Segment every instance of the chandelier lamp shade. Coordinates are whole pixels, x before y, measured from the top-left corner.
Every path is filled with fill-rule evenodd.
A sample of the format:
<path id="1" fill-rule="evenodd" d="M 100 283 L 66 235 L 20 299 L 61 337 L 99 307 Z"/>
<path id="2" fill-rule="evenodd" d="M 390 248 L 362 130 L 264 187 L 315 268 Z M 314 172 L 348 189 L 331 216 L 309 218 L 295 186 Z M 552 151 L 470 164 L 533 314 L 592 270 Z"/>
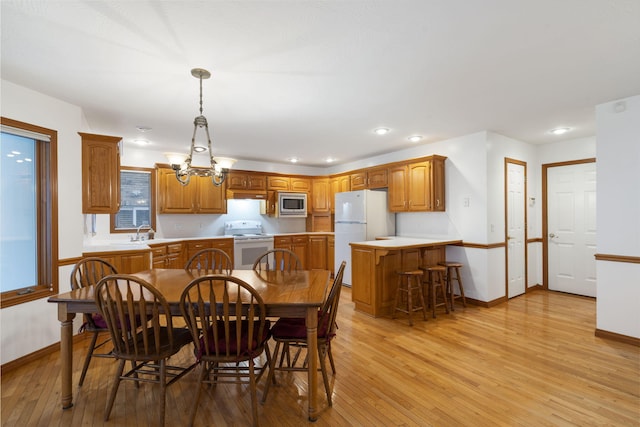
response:
<path id="1" fill-rule="evenodd" d="M 191 69 L 192 76 L 198 78 L 200 83 L 200 115 L 194 119 L 194 127 L 189 154 L 177 153 L 165 153 L 178 181 L 183 185 L 189 184 L 192 175 L 199 176 L 210 177 L 214 185 L 219 186 L 224 183 L 229 170 L 236 161 L 235 159 L 224 157 L 214 157 L 212 149 L 212 145 L 206 117 L 202 114 L 203 110 L 202 105 L 202 80 L 210 78 L 211 75 L 209 71 L 199 68 Z M 203 128 L 206 135 L 210 163 L 210 167 L 200 167 L 192 166 L 192 162 L 194 151 L 197 151 L 195 143 L 196 135 L 199 128 Z"/>

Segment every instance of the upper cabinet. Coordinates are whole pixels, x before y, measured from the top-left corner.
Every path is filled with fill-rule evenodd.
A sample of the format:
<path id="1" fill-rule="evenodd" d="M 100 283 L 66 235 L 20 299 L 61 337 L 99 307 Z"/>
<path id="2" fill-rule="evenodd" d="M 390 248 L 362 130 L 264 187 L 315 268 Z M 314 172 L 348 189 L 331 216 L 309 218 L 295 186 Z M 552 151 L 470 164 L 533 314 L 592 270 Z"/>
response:
<path id="1" fill-rule="evenodd" d="M 389 210 L 393 212 L 414 211 L 445 211 L 444 188 L 444 162 L 447 157 L 437 156 L 431 156 L 420 161 L 394 165 L 389 167 L 389 179 L 388 202 Z"/>
<path id="2" fill-rule="evenodd" d="M 120 207 L 120 153 L 119 149 L 120 137 L 108 136 L 84 133 L 78 132 L 82 139 L 82 212 L 92 214 L 114 214 L 118 212 Z"/>
<path id="3" fill-rule="evenodd" d="M 310 178 L 302 177 L 295 177 L 275 175 L 269 175 L 267 178 L 267 190 L 274 191 L 281 191 L 302 192 L 311 193 L 312 180 Z"/>
<path id="4" fill-rule="evenodd" d="M 341 175 L 330 178 L 330 192 L 329 196 L 331 213 L 335 213 L 335 194 L 339 192 L 344 192 L 351 191 L 350 175 Z"/>
<path id="5" fill-rule="evenodd" d="M 388 178 L 389 176 L 388 199 L 388 209 L 392 212 L 400 212 L 408 210 L 408 167 L 404 164 L 400 164 L 389 167 Z"/>
<path id="6" fill-rule="evenodd" d="M 290 178 L 282 176 L 267 176 L 267 190 L 272 191 L 288 191 L 290 184 Z"/>
<path id="7" fill-rule="evenodd" d="M 265 192 L 267 188 L 267 184 L 266 175 L 260 173 L 256 173 L 243 171 L 230 171 L 226 180 L 228 190 L 243 190 L 260 191 Z"/>
<path id="8" fill-rule="evenodd" d="M 311 208 L 313 213 L 328 213 L 331 211 L 330 188 L 330 180 L 327 178 L 314 178 L 312 182 L 312 195 Z"/>
<path id="9" fill-rule="evenodd" d="M 353 173 L 350 176 L 350 187 L 351 191 L 367 189 L 386 188 L 388 185 L 388 168 L 386 167 L 377 167 L 364 170 Z"/>
<path id="10" fill-rule="evenodd" d="M 159 213 L 165 214 L 188 213 L 215 214 L 223 214 L 227 212 L 225 194 L 225 185 L 215 186 L 209 177 L 192 176 L 189 184 L 183 186 L 178 181 L 173 170 L 169 168 L 158 168 L 157 178 L 158 180 L 158 207 Z"/>

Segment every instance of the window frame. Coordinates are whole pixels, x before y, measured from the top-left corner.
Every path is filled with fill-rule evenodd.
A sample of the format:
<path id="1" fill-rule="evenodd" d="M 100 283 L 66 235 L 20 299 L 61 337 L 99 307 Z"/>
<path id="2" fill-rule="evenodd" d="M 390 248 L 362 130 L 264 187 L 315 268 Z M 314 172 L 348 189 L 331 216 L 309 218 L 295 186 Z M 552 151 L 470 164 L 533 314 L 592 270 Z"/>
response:
<path id="1" fill-rule="evenodd" d="M 14 128 L 49 136 L 49 142 L 36 139 L 36 168 L 37 172 L 36 181 L 36 193 L 38 197 L 37 222 L 37 284 L 18 289 L 2 292 L 0 296 L 0 308 L 5 308 L 51 296 L 59 293 L 59 287 L 58 232 L 58 185 L 57 162 L 57 131 L 0 116 L 0 124 Z M 42 191 L 48 187 L 48 192 Z"/>
<path id="2" fill-rule="evenodd" d="M 150 174 L 150 202 L 149 209 L 150 227 L 156 231 L 156 172 L 155 168 L 148 168 L 125 166 L 121 166 L 119 173 L 123 171 L 132 171 L 148 173 Z M 117 212 L 110 215 L 110 233 L 129 233 L 136 232 L 137 228 L 121 228 L 115 229 Z M 122 179 L 120 179 L 120 196 L 122 199 Z M 123 207 L 121 202 L 120 209 Z"/>

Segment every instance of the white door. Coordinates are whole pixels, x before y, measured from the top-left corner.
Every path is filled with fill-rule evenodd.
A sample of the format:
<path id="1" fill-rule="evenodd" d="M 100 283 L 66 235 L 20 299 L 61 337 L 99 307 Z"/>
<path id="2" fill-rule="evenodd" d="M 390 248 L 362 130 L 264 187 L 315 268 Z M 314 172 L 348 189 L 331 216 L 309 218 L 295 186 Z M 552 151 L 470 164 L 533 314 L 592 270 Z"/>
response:
<path id="1" fill-rule="evenodd" d="M 595 250 L 596 246 L 596 166 L 595 162 L 558 166 L 547 168 L 547 217 L 548 289 L 593 297 L 596 296 Z"/>
<path id="2" fill-rule="evenodd" d="M 526 163 L 512 160 L 506 158 L 506 191 L 507 195 L 506 206 L 507 276 L 507 297 L 511 298 L 525 293 L 526 281 L 526 226 L 525 207 Z"/>

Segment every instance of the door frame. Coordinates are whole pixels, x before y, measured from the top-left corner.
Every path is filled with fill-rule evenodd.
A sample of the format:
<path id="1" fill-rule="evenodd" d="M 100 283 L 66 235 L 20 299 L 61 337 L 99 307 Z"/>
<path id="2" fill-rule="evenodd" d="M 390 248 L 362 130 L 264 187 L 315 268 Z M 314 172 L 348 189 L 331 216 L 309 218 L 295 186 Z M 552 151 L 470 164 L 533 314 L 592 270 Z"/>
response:
<path id="1" fill-rule="evenodd" d="M 542 248 L 543 274 L 543 280 L 542 289 L 549 290 L 549 271 L 548 258 L 549 254 L 548 243 L 549 245 L 548 236 L 549 232 L 548 227 L 548 178 L 547 173 L 549 168 L 556 167 L 569 166 L 588 163 L 595 163 L 597 158 L 586 158 L 577 160 L 543 164 L 542 165 L 542 240 L 543 244 Z"/>
<path id="2" fill-rule="evenodd" d="M 525 294 L 529 292 L 528 281 L 528 228 L 527 205 L 527 163 L 516 159 L 505 157 L 504 160 L 504 231 L 505 253 L 505 298 L 509 300 L 509 262 L 508 225 L 508 165 L 510 163 L 522 166 L 524 169 L 524 196 L 523 200 L 524 206 L 524 236 L 523 240 L 524 254 L 524 282 Z"/>

